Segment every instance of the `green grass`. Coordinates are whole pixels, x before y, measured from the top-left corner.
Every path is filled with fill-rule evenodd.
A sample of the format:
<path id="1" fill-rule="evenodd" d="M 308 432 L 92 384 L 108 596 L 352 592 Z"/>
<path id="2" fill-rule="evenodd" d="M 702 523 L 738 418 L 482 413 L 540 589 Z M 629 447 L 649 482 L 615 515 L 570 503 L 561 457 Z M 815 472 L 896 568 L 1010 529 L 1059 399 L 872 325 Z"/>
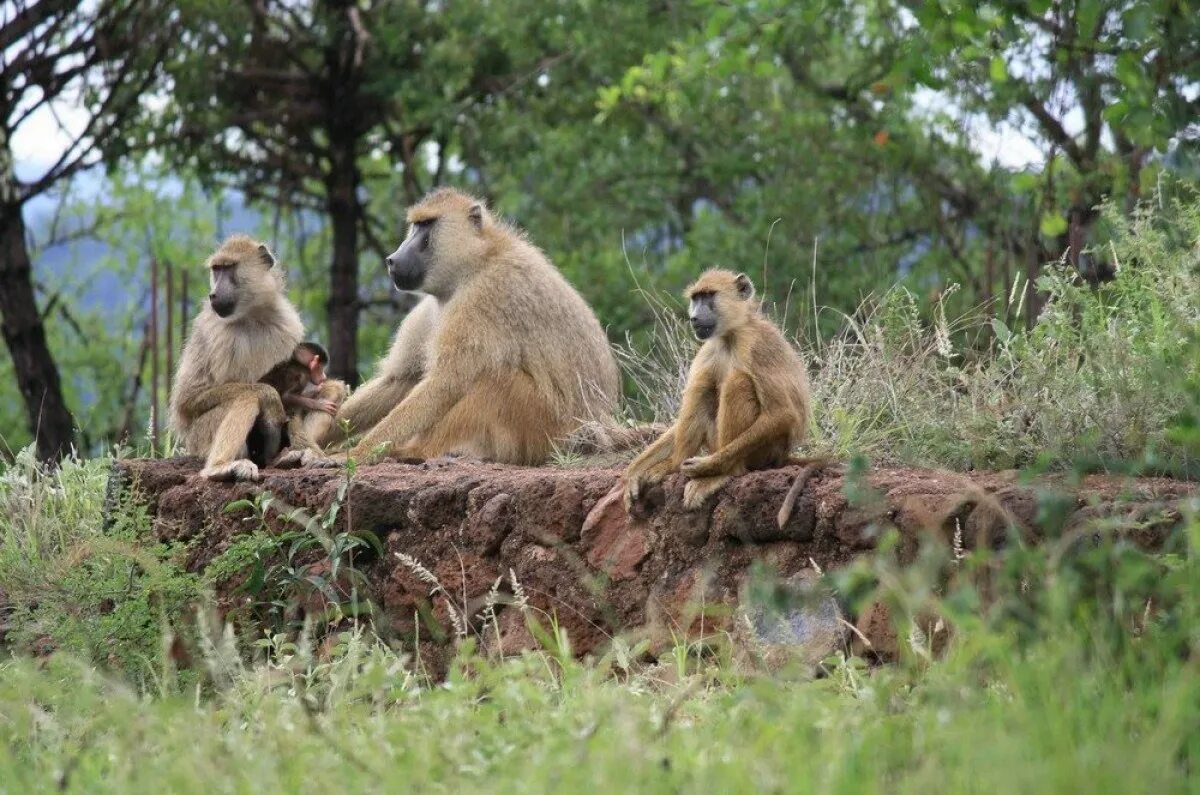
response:
<path id="1" fill-rule="evenodd" d="M 308 625 L 248 641 L 254 628 L 223 625 L 214 618 L 206 591 L 176 567 L 175 552 L 151 545 L 136 510 L 114 525 L 125 536 L 105 545 L 100 520 L 72 511 L 102 494 L 98 480 L 83 477 L 97 462 L 67 463 L 58 475 L 21 478 L 45 522 L 8 514 L 2 575 L 26 571 L 23 589 L 9 592 L 12 657 L 0 663 L 0 792 L 279 792 L 312 791 L 520 792 L 609 791 L 666 792 L 1184 792 L 1200 759 L 1200 570 L 1200 524 L 1193 504 L 1166 549 L 1148 553 L 1114 536 L 1071 533 L 1050 526 L 1042 546 L 964 552 L 931 540 L 906 567 L 896 563 L 893 535 L 885 535 L 879 551 L 827 579 L 851 609 L 879 599 L 890 605 L 904 643 L 898 663 L 878 668 L 840 654 L 825 660 L 819 680 L 790 667 L 768 676 L 724 653 L 722 643 L 681 645 L 653 664 L 618 642 L 604 658 L 576 662 L 548 636 L 544 648 L 507 661 L 484 657 L 468 637 L 446 682 L 430 681 L 419 658 L 352 625 L 324 645 Z M 954 630 L 947 654 L 933 659 L 910 628 L 914 616 L 939 615 Z M 250 541 L 203 575 L 215 580 L 263 558 L 263 539 L 249 533 Z M 170 650 L 173 633 L 187 634 L 196 653 L 181 666 Z M 34 659 L 26 655 L 38 633 L 53 638 L 58 653 Z M 270 599 L 300 598 L 279 582 Z M 113 573 L 122 573 L 123 596 L 109 593 Z M 49 520 L 57 515 L 80 519 L 73 529 Z M 34 581 L 38 565 L 61 576 Z"/>
<path id="2" fill-rule="evenodd" d="M 1070 632 L 983 667 L 964 649 L 926 670 L 880 669 L 869 675 L 849 666 L 818 682 L 736 678 L 719 671 L 702 671 L 680 681 L 646 672 L 627 679 L 578 664 L 558 666 L 535 654 L 494 667 L 474 660 L 471 676 L 455 675 L 445 685 L 423 688 L 405 674 L 405 660 L 353 638 L 335 663 L 319 666 L 294 660 L 239 672 L 211 698 L 184 693 L 149 698 L 79 662 L 57 657 L 43 667 L 24 660 L 0 667 L 0 786 L 8 791 L 149 792 L 337 791 L 642 792 L 1183 792 L 1200 754 L 1196 710 L 1200 688 L 1194 661 L 1178 660 L 1129 681 L 1117 661 L 1090 656 L 1087 632 Z"/>

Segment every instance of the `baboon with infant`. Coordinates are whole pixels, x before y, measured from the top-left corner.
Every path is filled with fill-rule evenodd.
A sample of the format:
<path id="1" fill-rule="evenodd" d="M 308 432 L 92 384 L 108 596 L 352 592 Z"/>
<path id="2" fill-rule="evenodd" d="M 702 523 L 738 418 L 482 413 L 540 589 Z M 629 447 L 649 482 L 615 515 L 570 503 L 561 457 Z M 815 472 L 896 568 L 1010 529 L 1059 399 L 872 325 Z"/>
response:
<path id="1" fill-rule="evenodd" d="M 337 416 L 365 435 L 349 454 L 361 460 L 382 447 L 392 456 L 425 458 L 457 452 L 504 463 L 533 464 L 545 461 L 554 448 L 583 422 L 612 416 L 619 390 L 618 370 L 604 332 L 588 304 L 541 252 L 522 233 L 493 216 L 481 201 L 454 189 L 439 189 L 408 210 L 409 235 L 385 262 L 397 288 L 430 294 L 403 322 L 379 373 L 347 401 Z"/>
<path id="2" fill-rule="evenodd" d="M 205 263 L 210 275 L 210 293 L 194 323 L 177 368 L 169 402 L 170 426 L 189 453 L 206 458 L 200 475 L 215 480 L 259 480 L 259 468 L 271 463 L 280 450 L 283 428 L 288 418 L 279 392 L 269 384 L 258 382 L 278 363 L 291 359 L 305 332 L 300 317 L 284 293 L 284 277 L 268 247 L 246 236 L 238 234 L 227 239 Z M 322 387 L 321 396 L 344 394 L 345 385 L 329 379 Z M 313 430 L 323 434 L 324 426 Z"/>

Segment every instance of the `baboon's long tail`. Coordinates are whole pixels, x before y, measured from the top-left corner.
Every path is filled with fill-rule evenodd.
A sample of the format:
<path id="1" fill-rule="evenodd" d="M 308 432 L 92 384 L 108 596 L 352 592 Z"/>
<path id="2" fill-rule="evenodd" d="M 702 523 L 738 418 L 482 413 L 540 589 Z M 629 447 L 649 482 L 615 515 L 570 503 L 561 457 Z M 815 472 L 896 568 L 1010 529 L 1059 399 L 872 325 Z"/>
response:
<path id="1" fill-rule="evenodd" d="M 815 457 L 793 457 L 789 458 L 788 464 L 804 466 L 793 482 L 782 503 L 777 518 L 778 527 L 782 529 L 790 519 L 797 499 L 802 492 L 809 479 L 833 462 L 831 458 L 826 456 L 817 456 Z"/>

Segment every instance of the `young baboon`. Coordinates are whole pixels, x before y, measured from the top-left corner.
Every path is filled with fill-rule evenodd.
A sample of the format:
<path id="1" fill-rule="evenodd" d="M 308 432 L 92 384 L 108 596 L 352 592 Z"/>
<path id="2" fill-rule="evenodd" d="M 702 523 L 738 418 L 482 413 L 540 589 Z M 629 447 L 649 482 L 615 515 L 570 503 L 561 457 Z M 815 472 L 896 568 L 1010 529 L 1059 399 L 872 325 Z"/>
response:
<path id="1" fill-rule="evenodd" d="M 296 346 L 291 358 L 275 366 L 259 380 L 276 389 L 288 414 L 287 436 L 282 444 L 314 453 L 320 452 L 314 440 L 327 433 L 347 392 L 343 382 L 327 379 L 324 368 L 329 359 L 326 349 L 317 342 L 305 341 Z M 289 464 L 301 463 L 312 458 L 301 455 L 283 458 L 280 463 Z"/>
<path id="2" fill-rule="evenodd" d="M 685 487 L 684 507 L 697 509 L 731 477 L 752 470 L 781 466 L 789 461 L 789 452 L 804 436 L 810 412 L 809 388 L 803 361 L 777 328 L 761 314 L 749 277 L 726 270 L 708 270 L 687 291 L 690 319 L 695 335 L 704 342 L 693 361 L 676 423 L 626 468 L 624 500 L 628 510 L 646 485 L 660 481 L 670 472 L 678 470 L 690 478 Z M 698 455 L 703 447 L 709 455 Z"/>
<path id="3" fill-rule="evenodd" d="M 434 331 L 441 309 L 436 298 L 427 295 L 410 310 L 401 323 L 386 354 L 376 365 L 376 376 L 356 390 L 339 409 L 336 419 L 327 433 L 315 440 L 322 444 L 330 444 L 344 439 L 346 425 L 352 434 L 371 429 L 402 401 L 427 372 L 435 336 Z"/>
<path id="4" fill-rule="evenodd" d="M 421 290 L 433 297 L 417 307 L 402 327 L 382 371 L 340 412 L 367 433 L 350 454 L 362 458 L 385 444 L 393 455 L 424 458 L 458 452 L 505 463 L 532 464 L 546 460 L 556 443 L 585 421 L 611 415 L 618 393 L 618 370 L 603 331 L 589 306 L 536 247 L 515 229 L 496 219 L 478 200 L 452 189 L 436 190 L 408 211 L 409 235 L 386 263 L 395 285 L 402 290 Z M 377 423 L 368 422 L 386 411 Z"/>
<path id="5" fill-rule="evenodd" d="M 242 234 L 228 238 L 206 262 L 210 275 L 210 294 L 196 319 L 181 356 L 170 397 L 170 426 L 189 452 L 206 458 L 201 475 L 214 480 L 258 480 L 260 466 L 267 465 L 278 452 L 286 414 L 278 391 L 259 381 L 276 363 L 291 357 L 303 336 L 303 326 L 297 312 L 284 293 L 284 279 L 267 247 Z M 256 449 L 255 461 L 249 459 L 251 445 Z"/>

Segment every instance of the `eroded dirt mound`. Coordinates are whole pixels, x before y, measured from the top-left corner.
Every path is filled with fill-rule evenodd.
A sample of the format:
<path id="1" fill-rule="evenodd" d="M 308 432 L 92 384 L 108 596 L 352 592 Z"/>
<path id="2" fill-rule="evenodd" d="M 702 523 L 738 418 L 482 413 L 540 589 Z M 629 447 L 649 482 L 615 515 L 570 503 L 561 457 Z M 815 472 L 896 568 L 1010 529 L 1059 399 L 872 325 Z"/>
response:
<path id="1" fill-rule="evenodd" d="M 1043 535 L 1047 506 L 1069 526 L 1102 516 L 1120 517 L 1137 543 L 1156 547 L 1179 519 L 1178 501 L 1194 492 L 1197 484 L 1161 479 L 1127 479 L 1093 476 L 1074 483 L 1060 477 L 1023 485 L 1014 473 L 955 474 L 921 469 L 880 469 L 855 478 L 837 467 L 816 474 L 807 483 L 786 526 L 777 527 L 776 512 L 800 467 L 754 473 L 734 480 L 702 511 L 686 511 L 681 505 L 683 478 L 676 476 L 652 489 L 628 516 L 616 492 L 620 470 L 524 468 L 465 461 L 432 461 L 419 464 L 386 463 L 358 469 L 333 528 L 370 530 L 382 541 L 387 554 L 357 564 L 371 582 L 387 628 L 408 638 L 431 636 L 417 621 L 453 624 L 444 600 L 430 599 L 431 585 L 393 553 L 404 553 L 427 568 L 470 616 L 480 610 L 498 579 L 501 592 L 512 594 L 511 575 L 532 607 L 556 618 L 578 655 L 598 651 L 614 634 L 642 635 L 657 644 L 699 621 L 696 606 L 732 605 L 753 561 L 762 560 L 784 577 L 812 568 L 833 569 L 875 545 L 879 526 L 896 526 L 902 534 L 901 555 L 913 553 L 919 532 L 941 532 L 949 542 L 957 532 L 965 546 L 1002 543 L 1008 526 L 1035 542 Z M 267 490 L 287 505 L 325 512 L 347 476 L 340 470 L 268 470 L 259 484 L 215 484 L 199 478 L 197 459 L 120 461 L 114 473 L 114 486 L 132 491 L 152 514 L 154 531 L 161 540 L 189 540 L 189 568 L 199 571 L 257 524 L 248 511 L 224 512 L 229 502 Z M 483 642 L 507 653 L 535 645 L 520 612 L 499 607 L 498 633 L 484 633 Z M 273 513 L 270 524 L 284 522 Z"/>

